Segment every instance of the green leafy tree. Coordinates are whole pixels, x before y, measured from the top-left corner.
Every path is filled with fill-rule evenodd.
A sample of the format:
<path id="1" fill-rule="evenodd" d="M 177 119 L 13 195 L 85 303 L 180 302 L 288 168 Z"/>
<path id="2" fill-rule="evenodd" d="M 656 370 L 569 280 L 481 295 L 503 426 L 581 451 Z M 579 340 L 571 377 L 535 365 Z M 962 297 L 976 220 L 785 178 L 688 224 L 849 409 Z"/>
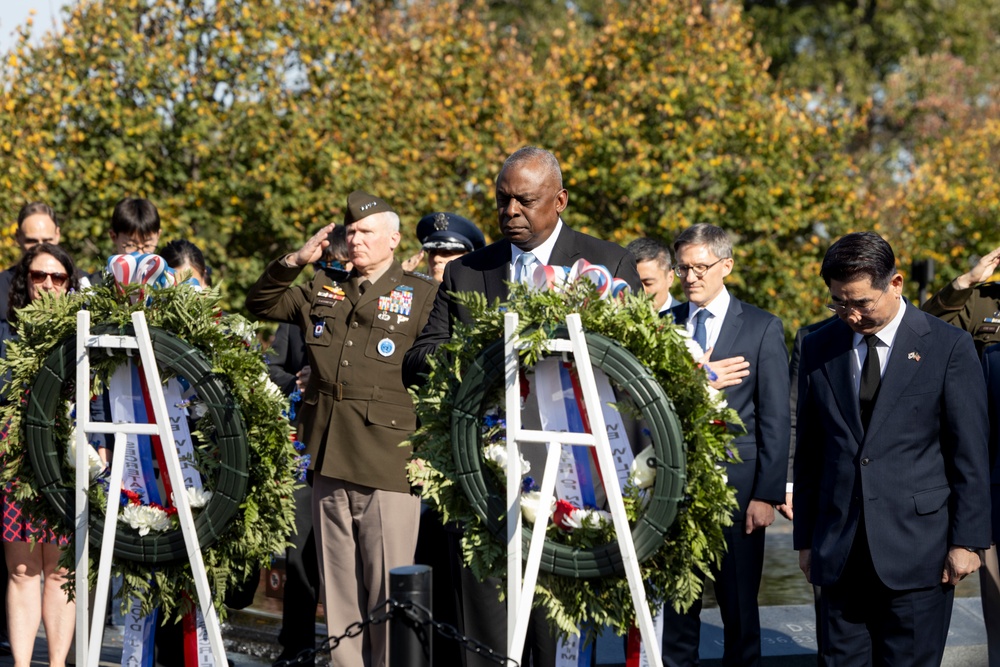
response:
<path id="1" fill-rule="evenodd" d="M 766 73 L 766 64 L 738 10 L 702 12 L 700 3 L 647 0 L 608 10 L 607 24 L 592 41 L 567 36 L 564 47 L 554 48 L 546 75 L 560 83 L 549 90 L 553 101 L 546 104 L 548 144 L 558 147 L 571 197 L 566 219 L 575 226 L 624 243 L 638 235 L 654 235 L 669 241 L 682 229 L 697 222 L 714 223 L 732 232 L 737 254 L 731 285 L 744 298 L 783 317 L 790 336 L 799 325 L 821 316 L 824 291 L 817 272 L 827 240 L 849 230 L 857 219 L 859 186 L 846 153 L 847 142 L 859 129 L 860 117 L 832 115 L 805 95 L 792 98 L 781 95 Z"/>
<path id="2" fill-rule="evenodd" d="M 238 304 L 267 261 L 296 246 L 316 228 L 340 217 L 347 192 L 362 187 L 383 196 L 401 212 L 405 230 L 427 211 L 452 210 L 468 216 L 497 238 L 493 183 L 504 156 L 527 143 L 548 147 L 562 160 L 571 200 L 566 222 L 622 243 L 645 233 L 668 238 L 694 221 L 716 222 L 735 232 L 739 253 L 735 286 L 742 296 L 787 318 L 790 328 L 820 312 L 814 269 L 825 239 L 851 226 L 857 189 L 843 146 L 863 118 L 833 115 L 807 97 L 780 94 L 766 74 L 767 59 L 754 44 L 742 14 L 726 3 L 714 3 L 709 15 L 693 0 L 644 0 L 606 5 L 599 21 L 586 12 L 552 13 L 553 29 L 534 40 L 492 19 L 499 7 L 480 2 L 349 3 L 299 0 L 84 0 L 66 15 L 63 30 L 29 47 L 26 33 L 0 68 L 0 114 L 9 122 L 0 151 L 0 172 L 6 180 L 0 206 L 8 222 L 25 199 L 45 199 L 63 215 L 65 241 L 87 269 L 97 268 L 111 248 L 106 232 L 111 208 L 123 196 L 147 196 L 160 207 L 165 239 L 187 236 L 200 244 L 228 290 L 226 304 Z M 8 262 L 16 255 L 8 231 L 3 251 Z M 406 233 L 403 253 L 415 249 L 415 239 Z"/>

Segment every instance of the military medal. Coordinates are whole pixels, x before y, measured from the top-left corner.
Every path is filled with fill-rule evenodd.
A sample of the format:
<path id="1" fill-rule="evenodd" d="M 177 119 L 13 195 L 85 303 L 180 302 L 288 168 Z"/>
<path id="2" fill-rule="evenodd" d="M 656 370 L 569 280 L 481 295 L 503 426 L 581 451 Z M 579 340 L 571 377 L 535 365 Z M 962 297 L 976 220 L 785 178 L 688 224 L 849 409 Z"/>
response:
<path id="1" fill-rule="evenodd" d="M 412 308 L 413 290 L 411 286 L 402 285 L 392 291 L 389 297 L 389 312 L 404 316 L 409 316 Z"/>
<path id="2" fill-rule="evenodd" d="M 391 357 L 395 350 L 395 344 L 390 338 L 384 338 L 378 342 L 377 349 L 379 354 L 384 357 Z"/>

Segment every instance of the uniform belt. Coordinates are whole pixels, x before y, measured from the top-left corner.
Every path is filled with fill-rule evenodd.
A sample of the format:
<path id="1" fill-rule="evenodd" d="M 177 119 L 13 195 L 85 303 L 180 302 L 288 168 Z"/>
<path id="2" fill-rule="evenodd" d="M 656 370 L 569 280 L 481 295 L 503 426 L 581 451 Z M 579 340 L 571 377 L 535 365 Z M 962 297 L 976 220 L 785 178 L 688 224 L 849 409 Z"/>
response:
<path id="1" fill-rule="evenodd" d="M 406 405 L 411 401 L 409 394 L 404 391 L 387 389 L 376 386 L 361 386 L 347 385 L 342 383 L 319 380 L 316 387 L 320 393 L 328 395 L 338 401 L 345 400 L 379 400 Z"/>

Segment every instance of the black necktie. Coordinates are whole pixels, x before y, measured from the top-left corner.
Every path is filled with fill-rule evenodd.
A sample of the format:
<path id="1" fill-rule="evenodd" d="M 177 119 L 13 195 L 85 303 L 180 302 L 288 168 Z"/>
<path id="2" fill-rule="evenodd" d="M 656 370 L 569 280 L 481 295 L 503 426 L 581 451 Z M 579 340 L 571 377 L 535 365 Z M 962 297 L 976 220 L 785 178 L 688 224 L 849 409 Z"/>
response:
<path id="1" fill-rule="evenodd" d="M 863 364 L 859 392 L 861 415 L 863 427 L 867 431 L 877 397 L 881 376 L 879 359 L 877 349 L 878 337 L 873 334 L 864 336 L 864 340 L 868 347 L 867 354 Z"/>
<path id="2" fill-rule="evenodd" d="M 360 282 L 358 287 L 359 289 L 359 294 L 364 295 L 368 288 L 372 287 L 372 283 L 367 279 Z"/>

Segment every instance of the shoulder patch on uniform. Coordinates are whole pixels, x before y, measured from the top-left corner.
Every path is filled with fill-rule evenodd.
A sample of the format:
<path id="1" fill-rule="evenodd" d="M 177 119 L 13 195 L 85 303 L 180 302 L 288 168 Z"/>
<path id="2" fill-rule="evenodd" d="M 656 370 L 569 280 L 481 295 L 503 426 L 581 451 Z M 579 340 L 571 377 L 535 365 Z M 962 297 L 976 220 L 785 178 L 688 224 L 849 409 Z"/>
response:
<path id="1" fill-rule="evenodd" d="M 404 271 L 405 275 L 419 278 L 431 283 L 437 283 L 431 276 L 420 272 L 414 271 Z"/>

